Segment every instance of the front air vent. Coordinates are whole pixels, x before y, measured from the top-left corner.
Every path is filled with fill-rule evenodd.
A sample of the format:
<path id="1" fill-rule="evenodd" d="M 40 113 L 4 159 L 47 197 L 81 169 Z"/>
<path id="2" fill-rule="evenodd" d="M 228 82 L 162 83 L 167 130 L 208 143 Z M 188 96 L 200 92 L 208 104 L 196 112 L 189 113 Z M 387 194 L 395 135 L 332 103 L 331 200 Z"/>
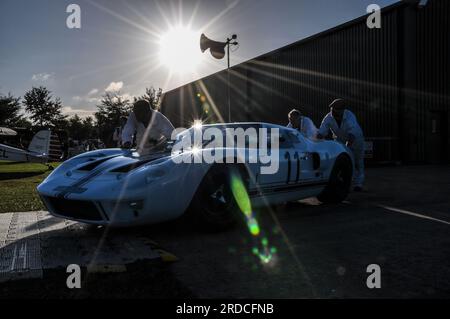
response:
<path id="1" fill-rule="evenodd" d="M 93 202 L 89 201 L 71 200 L 63 198 L 51 197 L 45 197 L 45 199 L 50 205 L 54 212 L 58 215 L 63 216 L 74 219 L 86 220 L 95 221 L 99 221 L 103 220 L 103 219 L 95 204 Z"/>
<path id="2" fill-rule="evenodd" d="M 152 159 L 151 159 L 139 161 L 129 164 L 116 168 L 110 172 L 119 173 L 127 173 L 133 170 L 146 164 L 156 160 L 158 158 L 154 158 Z"/>
<path id="3" fill-rule="evenodd" d="M 83 171 L 91 171 L 93 170 L 101 164 L 107 161 L 113 157 L 108 157 L 92 162 L 79 168 L 78 169 L 78 170 Z"/>

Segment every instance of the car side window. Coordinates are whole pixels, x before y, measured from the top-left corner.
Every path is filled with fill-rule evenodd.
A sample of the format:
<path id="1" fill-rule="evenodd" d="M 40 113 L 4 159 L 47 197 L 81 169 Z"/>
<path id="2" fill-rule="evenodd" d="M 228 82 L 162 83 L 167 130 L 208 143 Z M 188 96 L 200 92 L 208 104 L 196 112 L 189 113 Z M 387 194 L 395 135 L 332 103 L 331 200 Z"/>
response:
<path id="1" fill-rule="evenodd" d="M 294 137 L 296 136 L 290 132 L 282 131 L 280 131 L 280 138 L 279 142 L 280 148 L 286 149 L 287 148 L 292 148 L 294 144 L 293 136 Z"/>
<path id="2" fill-rule="evenodd" d="M 290 139 L 292 144 L 297 144 L 301 143 L 299 136 L 299 134 L 300 134 L 302 133 L 298 133 L 288 132 L 287 134 L 289 138 Z"/>

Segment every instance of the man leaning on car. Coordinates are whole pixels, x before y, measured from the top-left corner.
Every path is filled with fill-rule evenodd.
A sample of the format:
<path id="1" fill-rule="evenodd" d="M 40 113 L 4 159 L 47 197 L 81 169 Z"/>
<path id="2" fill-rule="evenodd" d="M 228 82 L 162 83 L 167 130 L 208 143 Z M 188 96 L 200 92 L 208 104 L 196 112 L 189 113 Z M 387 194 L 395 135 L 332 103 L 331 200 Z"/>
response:
<path id="1" fill-rule="evenodd" d="M 137 100 L 133 106 L 133 110 L 130 114 L 122 132 L 122 148 L 132 148 L 133 136 L 136 131 L 136 138 L 137 150 L 141 155 L 150 153 L 159 150 L 163 145 L 164 147 L 166 141 L 171 139 L 172 131 L 175 129 L 171 122 L 161 113 L 152 109 L 149 102 L 145 100 Z"/>
<path id="2" fill-rule="evenodd" d="M 309 117 L 303 116 L 301 112 L 297 109 L 293 109 L 293 110 L 289 112 L 288 117 L 289 123 L 287 126 L 288 128 L 292 128 L 296 129 L 302 133 L 303 133 L 305 137 L 310 138 L 315 138 L 317 133 L 317 129 L 313 122 Z"/>
<path id="3" fill-rule="evenodd" d="M 355 163 L 354 186 L 354 191 L 361 191 L 364 181 L 364 137 L 362 129 L 358 123 L 355 115 L 350 110 L 346 109 L 347 104 L 345 100 L 341 99 L 335 99 L 330 105 L 330 111 L 324 118 L 318 132 L 317 138 L 322 139 L 331 131 L 336 138 L 337 141 L 347 145 L 352 151 L 354 155 Z"/>

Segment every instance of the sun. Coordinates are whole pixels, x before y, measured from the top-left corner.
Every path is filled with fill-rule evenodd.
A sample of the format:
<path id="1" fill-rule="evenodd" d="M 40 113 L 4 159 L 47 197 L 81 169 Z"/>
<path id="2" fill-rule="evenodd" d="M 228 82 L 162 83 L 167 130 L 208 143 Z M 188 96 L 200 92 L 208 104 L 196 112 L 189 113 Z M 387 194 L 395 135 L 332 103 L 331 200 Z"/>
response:
<path id="1" fill-rule="evenodd" d="M 195 32 L 188 27 L 182 26 L 171 27 L 165 34 L 160 37 L 159 46 L 159 57 L 161 64 L 169 68 L 171 72 L 182 74 L 195 71 L 201 60 L 202 55 L 199 46 L 200 36 L 199 32 Z"/>

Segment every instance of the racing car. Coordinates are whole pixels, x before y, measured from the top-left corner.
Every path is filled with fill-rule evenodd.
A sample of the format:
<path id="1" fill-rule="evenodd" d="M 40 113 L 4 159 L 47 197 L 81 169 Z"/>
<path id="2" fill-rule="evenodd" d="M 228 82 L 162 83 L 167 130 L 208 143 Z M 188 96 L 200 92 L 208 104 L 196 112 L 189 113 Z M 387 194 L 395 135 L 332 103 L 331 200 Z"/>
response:
<path id="1" fill-rule="evenodd" d="M 316 196 L 323 203 L 337 203 L 345 200 L 351 185 L 354 165 L 351 151 L 346 146 L 334 141 L 308 139 L 297 130 L 266 123 L 231 123 L 204 125 L 188 129 L 178 134 L 175 140 L 156 152 L 142 154 L 134 150 L 116 149 L 103 149 L 81 154 L 64 162 L 47 177 L 37 188 L 42 201 L 52 215 L 89 224 L 119 226 L 130 226 L 157 223 L 175 219 L 185 215 L 191 217 L 197 224 L 210 229 L 223 229 L 235 224 L 237 214 L 244 209 L 254 210 L 262 206 L 275 205 Z M 254 142 L 251 136 L 244 137 L 244 144 L 235 143 L 231 147 L 210 134 L 198 143 L 185 148 L 176 147 L 180 141 L 192 140 L 197 133 L 201 134 L 212 129 L 229 138 L 229 129 L 270 133 L 259 135 Z M 261 155 L 266 138 L 266 157 L 271 156 L 276 163 L 276 170 L 266 174 L 268 163 L 254 158 Z M 220 160 L 212 161 L 197 160 L 207 153 Z M 236 192 L 236 179 L 242 187 Z M 246 198 L 248 203 L 246 208 L 241 204 Z"/>

